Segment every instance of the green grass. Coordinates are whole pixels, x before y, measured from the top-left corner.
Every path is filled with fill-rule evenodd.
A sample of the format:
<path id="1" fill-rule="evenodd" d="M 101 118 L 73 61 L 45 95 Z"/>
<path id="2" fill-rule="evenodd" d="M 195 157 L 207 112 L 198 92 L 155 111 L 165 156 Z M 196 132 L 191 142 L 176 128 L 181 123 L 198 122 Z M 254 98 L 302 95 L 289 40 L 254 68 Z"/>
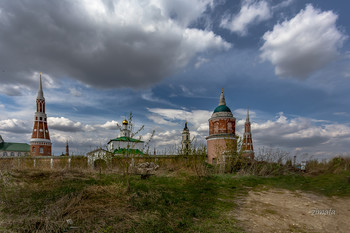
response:
<path id="1" fill-rule="evenodd" d="M 69 171 L 44 171 L 22 170 L 11 172 L 0 177 L 0 216 L 4 221 L 0 224 L 0 228 L 18 232 L 63 232 L 69 230 L 72 226 L 83 232 L 242 232 L 232 214 L 237 207 L 236 200 L 245 196 L 249 190 L 253 189 L 257 190 L 269 188 L 282 188 L 292 190 L 304 190 L 330 196 L 350 196 L 349 171 L 337 174 L 324 174 L 315 176 L 297 175 L 290 175 L 269 177 L 247 176 L 237 176 L 230 174 L 214 175 L 201 178 L 184 174 L 177 176 L 153 176 L 146 180 L 141 180 L 139 176 L 130 176 L 129 189 L 124 177 L 117 174 L 98 174 Z M 74 225 L 68 225 L 67 219 L 72 219 Z"/>
<path id="2" fill-rule="evenodd" d="M 349 183 L 350 171 L 336 174 L 323 174 L 315 176 L 290 175 L 286 176 L 281 176 L 266 178 L 262 178 L 262 183 L 269 186 L 274 187 L 282 188 L 292 190 L 299 190 L 310 191 L 324 195 L 329 196 L 350 196 L 350 181 Z"/>
<path id="3" fill-rule="evenodd" d="M 2 185 L 3 191 L 0 196 L 4 203 L 1 213 L 5 216 L 5 223 L 3 227 L 16 231 L 63 231 L 69 228 L 65 221 L 69 218 L 73 220 L 75 226 L 83 231 L 102 232 L 194 232 L 202 231 L 209 232 L 240 232 L 235 220 L 225 216 L 225 212 L 232 211 L 235 206 L 234 199 L 237 190 L 233 189 L 226 190 L 222 185 L 219 177 L 209 177 L 201 178 L 183 175 L 178 177 L 154 176 L 147 180 L 141 180 L 139 176 L 130 176 L 130 188 L 127 189 L 125 177 L 114 174 L 86 174 L 54 173 L 18 171 L 14 174 L 10 175 L 12 180 L 11 186 Z"/>

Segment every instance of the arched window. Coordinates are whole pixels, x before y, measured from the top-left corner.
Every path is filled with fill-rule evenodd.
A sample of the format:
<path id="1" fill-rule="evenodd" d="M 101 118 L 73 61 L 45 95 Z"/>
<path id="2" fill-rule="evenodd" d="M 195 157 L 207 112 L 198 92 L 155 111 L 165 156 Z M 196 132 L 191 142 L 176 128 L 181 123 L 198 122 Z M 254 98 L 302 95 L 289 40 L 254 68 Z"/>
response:
<path id="1" fill-rule="evenodd" d="M 33 147 L 32 150 L 33 153 L 35 153 L 35 147 Z"/>
<path id="2" fill-rule="evenodd" d="M 7 156 L 7 152 L 6 151 L 2 154 L 5 156 Z"/>
<path id="3" fill-rule="evenodd" d="M 14 152 L 11 152 L 11 156 L 15 156 Z"/>
<path id="4" fill-rule="evenodd" d="M 44 153 L 44 148 L 42 147 L 40 147 L 40 152 L 41 154 Z"/>

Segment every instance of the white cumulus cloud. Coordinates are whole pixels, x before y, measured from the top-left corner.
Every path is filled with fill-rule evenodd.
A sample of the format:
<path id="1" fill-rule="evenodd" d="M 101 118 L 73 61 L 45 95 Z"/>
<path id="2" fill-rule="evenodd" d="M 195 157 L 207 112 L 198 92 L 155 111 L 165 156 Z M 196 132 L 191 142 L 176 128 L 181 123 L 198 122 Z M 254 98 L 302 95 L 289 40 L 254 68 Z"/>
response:
<path id="1" fill-rule="evenodd" d="M 272 13 L 269 5 L 266 1 L 244 0 L 242 4 L 240 11 L 237 15 L 233 16 L 229 15 L 223 18 L 220 25 L 222 27 L 228 29 L 233 32 L 237 33 L 242 36 L 247 35 L 248 27 L 250 25 L 259 23 L 268 19 L 272 17 Z"/>
<path id="2" fill-rule="evenodd" d="M 306 8 L 300 11 L 294 18 L 275 25 L 272 31 L 266 32 L 263 37 L 264 43 L 261 49 L 261 59 L 270 61 L 275 67 L 275 71 L 276 75 L 286 77 L 293 77 L 301 79 L 305 79 L 313 72 L 325 66 L 336 58 L 338 54 L 338 48 L 340 48 L 347 37 L 336 27 L 337 15 L 331 11 L 322 11 L 309 4 Z"/>
<path id="3" fill-rule="evenodd" d="M 103 129 L 114 130 L 118 130 L 119 128 L 119 126 L 117 125 L 119 125 L 117 121 L 111 120 L 113 121 L 108 121 L 101 125 L 97 125 L 100 127 L 105 128 Z"/>
<path id="4" fill-rule="evenodd" d="M 67 132 L 71 132 L 84 131 L 84 125 L 80 122 L 75 122 L 67 118 L 63 117 L 48 117 L 48 125 L 50 129 L 63 131 Z"/>

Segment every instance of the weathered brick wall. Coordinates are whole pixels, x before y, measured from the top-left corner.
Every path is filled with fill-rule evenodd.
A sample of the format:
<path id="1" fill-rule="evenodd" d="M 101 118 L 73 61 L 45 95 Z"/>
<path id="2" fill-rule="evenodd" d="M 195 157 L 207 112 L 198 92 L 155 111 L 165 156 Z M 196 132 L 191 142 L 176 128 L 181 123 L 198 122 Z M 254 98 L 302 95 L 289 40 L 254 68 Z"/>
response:
<path id="1" fill-rule="evenodd" d="M 233 118 L 213 118 L 215 119 L 210 119 L 209 124 L 209 135 L 218 134 L 228 133 L 231 134 L 235 134 L 235 119 Z"/>
<path id="2" fill-rule="evenodd" d="M 227 154 L 231 154 L 235 151 L 237 150 L 237 141 L 238 140 L 234 139 L 216 138 L 211 140 L 207 140 L 208 161 L 208 163 L 213 164 L 214 161 L 214 163 L 218 163 L 222 162 L 222 155 L 226 153 Z"/>
<path id="3" fill-rule="evenodd" d="M 33 168 L 42 169 L 50 169 L 55 168 L 53 169 L 75 168 L 87 168 L 87 157 L 72 157 L 44 156 L 46 157 L 38 156 L 34 157 L 0 157 L 0 169 L 29 169 Z"/>

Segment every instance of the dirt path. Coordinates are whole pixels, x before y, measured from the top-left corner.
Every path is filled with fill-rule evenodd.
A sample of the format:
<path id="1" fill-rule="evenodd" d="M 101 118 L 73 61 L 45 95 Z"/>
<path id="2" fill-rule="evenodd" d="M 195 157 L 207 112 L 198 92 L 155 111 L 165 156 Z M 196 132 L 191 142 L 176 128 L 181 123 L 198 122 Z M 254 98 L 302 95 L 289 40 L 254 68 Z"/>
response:
<path id="1" fill-rule="evenodd" d="M 293 192 L 281 189 L 271 189 L 267 191 L 250 191 L 247 197 L 239 200 L 239 209 L 233 213 L 235 217 L 246 232 L 328 232 L 332 233 L 339 232 L 350 232 L 350 198 L 327 197 L 323 196 L 299 191 Z"/>

